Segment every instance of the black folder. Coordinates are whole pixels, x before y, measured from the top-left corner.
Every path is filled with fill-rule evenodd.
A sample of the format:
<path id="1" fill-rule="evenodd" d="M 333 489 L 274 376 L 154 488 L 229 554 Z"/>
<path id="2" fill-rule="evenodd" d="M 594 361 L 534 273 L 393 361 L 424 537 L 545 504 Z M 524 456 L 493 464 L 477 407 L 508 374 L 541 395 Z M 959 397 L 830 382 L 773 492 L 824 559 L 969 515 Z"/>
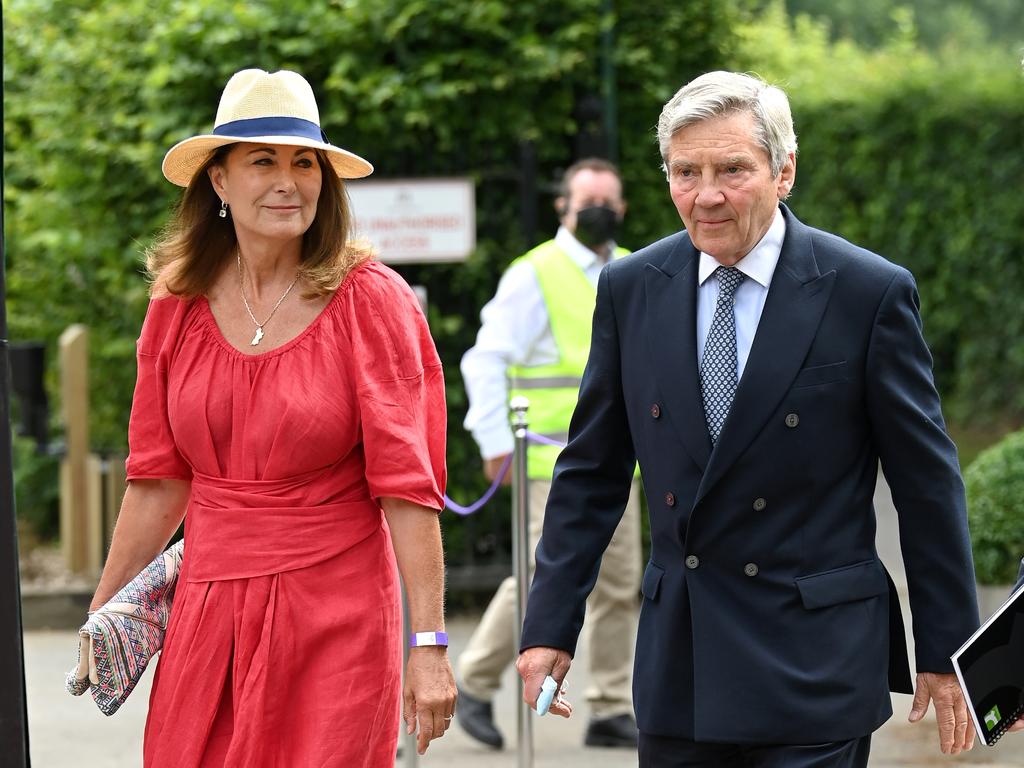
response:
<path id="1" fill-rule="evenodd" d="M 992 746 L 1024 712 L 1024 583 L 1008 599 L 971 637 L 951 658 L 962 688 L 967 696 L 969 709 L 979 737 L 984 744 Z"/>

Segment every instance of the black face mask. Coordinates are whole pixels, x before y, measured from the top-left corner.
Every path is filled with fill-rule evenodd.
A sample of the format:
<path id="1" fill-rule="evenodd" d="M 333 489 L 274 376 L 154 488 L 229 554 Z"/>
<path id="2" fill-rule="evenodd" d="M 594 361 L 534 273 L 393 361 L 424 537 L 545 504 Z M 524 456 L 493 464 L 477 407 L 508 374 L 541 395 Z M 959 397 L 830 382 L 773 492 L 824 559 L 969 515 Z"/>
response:
<path id="1" fill-rule="evenodd" d="M 591 206 L 578 211 L 576 215 L 576 229 L 574 234 L 577 240 L 586 246 L 591 247 L 598 246 L 616 238 L 620 222 L 617 212 L 607 206 Z"/>

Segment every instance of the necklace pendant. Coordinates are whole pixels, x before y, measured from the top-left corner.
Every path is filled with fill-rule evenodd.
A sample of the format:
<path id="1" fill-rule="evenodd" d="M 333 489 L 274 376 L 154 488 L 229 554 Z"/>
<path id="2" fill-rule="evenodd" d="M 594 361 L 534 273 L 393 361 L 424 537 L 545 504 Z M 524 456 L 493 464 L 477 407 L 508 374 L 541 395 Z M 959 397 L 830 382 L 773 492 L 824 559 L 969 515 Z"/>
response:
<path id="1" fill-rule="evenodd" d="M 261 326 L 257 326 L 257 328 L 254 336 L 250 343 L 251 346 L 255 346 L 259 344 L 263 337 L 264 333 Z"/>

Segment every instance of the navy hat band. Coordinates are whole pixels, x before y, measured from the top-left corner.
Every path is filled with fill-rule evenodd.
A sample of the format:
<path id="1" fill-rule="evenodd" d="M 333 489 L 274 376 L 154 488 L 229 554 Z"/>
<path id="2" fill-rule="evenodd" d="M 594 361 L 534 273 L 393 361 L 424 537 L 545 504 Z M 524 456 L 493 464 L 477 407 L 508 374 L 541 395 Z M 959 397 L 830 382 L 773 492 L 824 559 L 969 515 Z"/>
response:
<path id="1" fill-rule="evenodd" d="M 284 136 L 300 137 L 320 142 L 329 143 L 325 134 L 316 123 L 301 118 L 291 117 L 264 117 L 232 121 L 215 127 L 213 135 L 237 137 Z"/>

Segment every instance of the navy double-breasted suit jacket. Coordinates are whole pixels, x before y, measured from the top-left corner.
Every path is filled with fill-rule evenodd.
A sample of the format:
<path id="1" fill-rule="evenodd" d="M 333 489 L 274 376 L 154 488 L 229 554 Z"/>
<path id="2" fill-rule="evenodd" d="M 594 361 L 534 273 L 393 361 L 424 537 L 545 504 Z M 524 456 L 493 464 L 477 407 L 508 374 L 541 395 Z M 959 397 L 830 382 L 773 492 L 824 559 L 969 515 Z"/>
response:
<path id="1" fill-rule="evenodd" d="M 750 354 L 719 442 L 710 442 L 702 405 L 696 347 L 697 250 L 683 231 L 607 266 L 600 277 L 591 351 L 565 449 L 557 462 L 522 637 L 522 647 L 549 646 L 574 651 L 589 591 L 628 494 L 634 463 L 638 459 L 650 510 L 651 557 L 645 571 L 634 673 L 634 701 L 639 728 L 646 733 L 729 743 L 807 744 L 850 739 L 872 732 L 891 715 L 889 690 L 911 691 L 902 619 L 892 583 L 876 552 L 873 498 L 879 459 L 896 502 L 910 593 L 918 671 L 951 672 L 949 657 L 978 625 L 978 615 L 963 488 L 955 448 L 945 430 L 920 321 L 915 283 L 908 271 L 830 234 L 802 225 L 784 205 L 787 232 Z"/>

